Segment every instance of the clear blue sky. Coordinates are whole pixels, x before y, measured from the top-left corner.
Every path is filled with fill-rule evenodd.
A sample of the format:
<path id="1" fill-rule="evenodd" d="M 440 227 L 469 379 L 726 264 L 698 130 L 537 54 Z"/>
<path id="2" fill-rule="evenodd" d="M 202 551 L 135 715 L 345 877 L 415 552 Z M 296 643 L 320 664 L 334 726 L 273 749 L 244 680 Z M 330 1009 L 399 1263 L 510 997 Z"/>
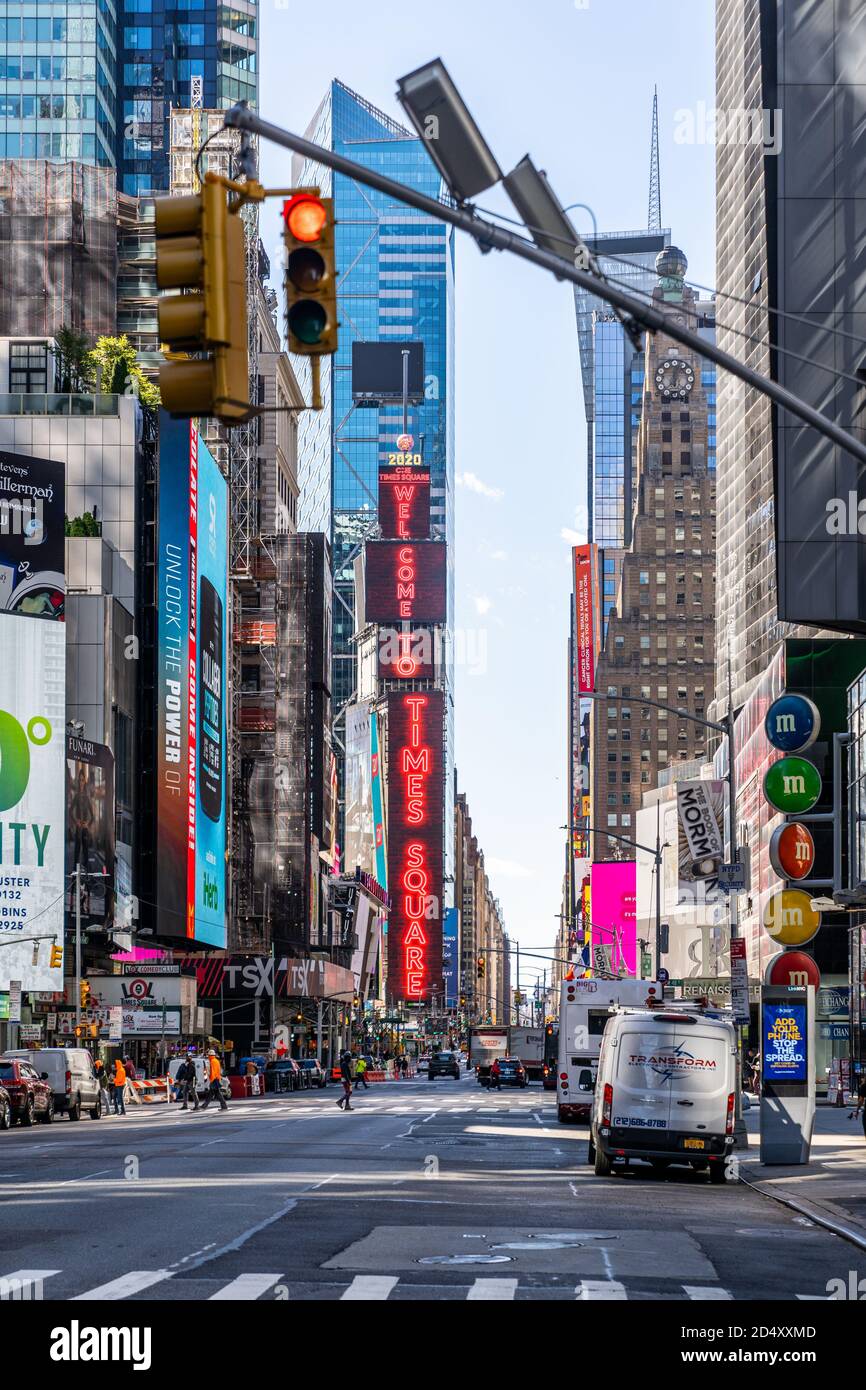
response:
<path id="1" fill-rule="evenodd" d="M 461 237 L 457 254 L 456 395 L 457 553 L 457 628 L 487 635 L 486 672 L 457 669 L 457 766 L 509 932 L 525 945 L 552 945 L 560 903 L 566 806 L 566 640 L 570 581 L 568 533 L 585 525 L 585 433 L 572 294 L 568 288 L 512 258 L 481 254 Z M 675 142 L 676 111 L 706 109 L 714 106 L 714 3 L 702 0 L 672 7 L 661 0 L 496 0 L 444 0 L 422 5 L 392 0 L 292 0 L 284 8 L 261 5 L 261 110 L 266 119 L 301 132 L 334 76 L 400 120 L 395 79 L 435 56 L 442 56 L 504 170 L 528 153 L 546 170 L 563 204 L 581 201 L 593 207 L 600 231 L 646 226 L 652 91 L 659 88 L 662 219 L 689 257 L 689 278 L 714 284 L 714 148 Z M 265 181 L 290 183 L 289 154 L 267 146 L 262 153 Z M 262 236 L 276 266 L 280 234 L 274 205 Z M 478 202 L 510 214 L 509 204 L 494 193 Z"/>

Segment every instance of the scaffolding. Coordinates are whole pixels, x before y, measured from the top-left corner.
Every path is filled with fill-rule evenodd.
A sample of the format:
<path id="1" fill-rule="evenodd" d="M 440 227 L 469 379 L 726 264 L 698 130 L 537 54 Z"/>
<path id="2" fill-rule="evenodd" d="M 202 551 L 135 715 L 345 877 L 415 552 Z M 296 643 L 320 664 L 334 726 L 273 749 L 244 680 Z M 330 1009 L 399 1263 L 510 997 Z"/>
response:
<path id="1" fill-rule="evenodd" d="M 92 338 L 115 332 L 117 280 L 117 200 L 115 171 L 73 162 L 3 159 L 0 168 L 0 336 L 53 338 L 63 326 Z"/>

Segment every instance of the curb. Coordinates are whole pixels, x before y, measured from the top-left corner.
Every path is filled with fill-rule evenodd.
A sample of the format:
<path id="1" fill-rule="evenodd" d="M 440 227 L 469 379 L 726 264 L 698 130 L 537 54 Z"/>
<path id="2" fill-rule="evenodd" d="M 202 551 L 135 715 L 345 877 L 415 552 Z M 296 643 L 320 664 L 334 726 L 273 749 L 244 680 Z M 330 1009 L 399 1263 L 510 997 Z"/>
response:
<path id="1" fill-rule="evenodd" d="M 782 1195 L 744 1177 L 740 1174 L 737 1180 L 766 1198 L 773 1200 L 806 1217 L 817 1225 L 850 1242 L 862 1250 L 866 1251 L 866 1231 L 853 1229 L 842 1222 L 834 1220 L 810 1203 Z"/>

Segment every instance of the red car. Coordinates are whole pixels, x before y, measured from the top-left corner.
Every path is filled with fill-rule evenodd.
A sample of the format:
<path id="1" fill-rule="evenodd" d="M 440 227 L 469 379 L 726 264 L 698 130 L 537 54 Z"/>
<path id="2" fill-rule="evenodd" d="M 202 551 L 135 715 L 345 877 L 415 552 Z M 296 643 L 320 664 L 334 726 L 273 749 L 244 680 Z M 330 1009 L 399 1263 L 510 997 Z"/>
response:
<path id="1" fill-rule="evenodd" d="M 44 1123 L 51 1123 L 54 1117 L 54 1102 L 52 1088 L 26 1060 L 0 1057 L 0 1084 L 8 1094 L 11 1104 L 13 1117 L 22 1125 L 31 1126 L 37 1118 Z"/>

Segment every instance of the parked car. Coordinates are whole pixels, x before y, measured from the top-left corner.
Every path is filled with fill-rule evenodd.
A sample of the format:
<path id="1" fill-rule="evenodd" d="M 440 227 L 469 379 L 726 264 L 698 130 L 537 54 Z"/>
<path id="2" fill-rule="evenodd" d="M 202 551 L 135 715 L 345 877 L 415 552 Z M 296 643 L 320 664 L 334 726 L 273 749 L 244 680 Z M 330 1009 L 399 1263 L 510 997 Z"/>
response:
<path id="1" fill-rule="evenodd" d="M 13 1121 L 13 1117 L 12 1102 L 9 1093 L 4 1086 L 0 1085 L 0 1129 L 7 1129 L 11 1128 Z"/>
<path id="2" fill-rule="evenodd" d="M 302 1072 L 309 1076 L 309 1086 L 317 1088 L 324 1088 L 327 1084 L 327 1077 L 325 1072 L 317 1058 L 306 1058 L 299 1061 L 299 1066 Z"/>
<path id="3" fill-rule="evenodd" d="M 498 1089 L 505 1085 L 512 1085 L 525 1088 L 528 1083 L 526 1070 L 519 1058 L 513 1057 L 495 1058 L 491 1066 L 489 1084 L 491 1089 Z"/>
<path id="4" fill-rule="evenodd" d="M 0 1083 L 10 1100 L 12 1115 L 21 1125 L 32 1126 L 36 1119 L 49 1124 L 54 1118 L 54 1101 L 51 1087 L 46 1079 L 47 1073 L 40 1075 L 26 1059 L 4 1056 L 0 1058 Z"/>
<path id="5" fill-rule="evenodd" d="M 100 1119 L 102 1111 L 99 1081 L 90 1052 L 84 1048 L 49 1047 L 40 1049 L 10 1049 L 4 1056 L 25 1059 L 39 1075 L 46 1073 L 53 1096 L 53 1109 L 58 1114 L 66 1113 L 73 1122 L 79 1120 L 84 1110 L 94 1119 Z"/>
<path id="6" fill-rule="evenodd" d="M 429 1069 L 430 1060 L 431 1060 L 429 1055 L 424 1055 L 418 1059 L 417 1068 L 417 1074 L 419 1075 L 427 1073 Z"/>
<path id="7" fill-rule="evenodd" d="M 460 1076 L 459 1058 L 457 1053 L 450 1051 L 442 1051 L 435 1054 L 430 1058 L 428 1066 L 428 1078 L 431 1082 L 438 1076 L 449 1076 L 459 1080 Z"/>
<path id="8" fill-rule="evenodd" d="M 294 1058 L 285 1057 L 278 1060 L 273 1060 L 268 1062 L 265 1069 L 265 1082 L 266 1090 L 277 1092 L 295 1091 L 310 1085 L 308 1074 L 302 1070 L 299 1064 Z"/>

